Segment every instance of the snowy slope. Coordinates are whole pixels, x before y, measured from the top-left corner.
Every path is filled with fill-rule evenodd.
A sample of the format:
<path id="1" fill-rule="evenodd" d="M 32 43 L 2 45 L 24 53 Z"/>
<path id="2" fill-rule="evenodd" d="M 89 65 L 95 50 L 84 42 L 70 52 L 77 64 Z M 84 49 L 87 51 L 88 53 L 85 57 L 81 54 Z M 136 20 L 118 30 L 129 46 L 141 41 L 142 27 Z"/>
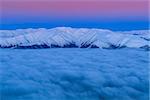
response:
<path id="1" fill-rule="evenodd" d="M 139 48 L 148 48 L 150 47 L 149 42 L 150 41 L 149 32 L 148 30 L 131 31 L 119 32 L 114 32 L 109 30 L 101 29 L 94 29 L 80 28 L 60 27 L 56 27 L 58 28 L 48 29 L 41 28 L 37 29 L 27 29 L 7 30 L 0 30 L 0 47 L 3 48 L 12 48 L 10 47 L 17 48 L 41 48 L 60 47 L 70 47 L 91 48 L 120 48 L 124 47 Z"/>

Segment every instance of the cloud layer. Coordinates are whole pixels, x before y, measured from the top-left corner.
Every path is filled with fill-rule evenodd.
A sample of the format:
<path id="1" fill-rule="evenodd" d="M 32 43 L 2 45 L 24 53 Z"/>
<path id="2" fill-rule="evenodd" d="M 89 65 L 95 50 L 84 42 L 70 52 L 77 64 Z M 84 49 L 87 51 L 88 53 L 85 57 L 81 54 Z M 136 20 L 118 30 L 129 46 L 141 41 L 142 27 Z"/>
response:
<path id="1" fill-rule="evenodd" d="M 1 87 L 0 89 L 2 100 L 47 100 L 51 99 L 56 100 L 148 100 L 149 91 L 148 70 L 148 52 L 137 49 L 130 49 L 110 50 L 88 49 L 44 49 L 32 50 L 4 49 L 6 50 L 0 49 L 1 73 L 0 72 L 1 79 L 0 83 Z"/>

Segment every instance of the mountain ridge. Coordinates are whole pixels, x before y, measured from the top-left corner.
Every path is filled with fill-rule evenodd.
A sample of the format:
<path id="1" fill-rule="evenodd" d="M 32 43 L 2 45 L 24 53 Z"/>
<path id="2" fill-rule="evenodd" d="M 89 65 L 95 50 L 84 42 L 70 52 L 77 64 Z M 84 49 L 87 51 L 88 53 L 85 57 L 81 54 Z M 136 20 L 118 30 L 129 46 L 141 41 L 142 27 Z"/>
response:
<path id="1" fill-rule="evenodd" d="M 57 28 L 47 29 L 43 28 L 35 29 L 30 28 L 28 29 L 6 30 L 0 30 L 0 48 L 29 48 L 33 49 L 40 48 L 74 48 L 72 47 L 79 48 L 122 48 L 126 47 L 133 48 L 146 48 L 146 49 L 150 47 L 149 42 L 150 41 L 149 30 L 143 30 L 123 31 L 113 31 L 105 29 L 101 29 L 93 28 L 90 29 L 86 28 L 80 28 L 62 27 L 55 27 Z"/>

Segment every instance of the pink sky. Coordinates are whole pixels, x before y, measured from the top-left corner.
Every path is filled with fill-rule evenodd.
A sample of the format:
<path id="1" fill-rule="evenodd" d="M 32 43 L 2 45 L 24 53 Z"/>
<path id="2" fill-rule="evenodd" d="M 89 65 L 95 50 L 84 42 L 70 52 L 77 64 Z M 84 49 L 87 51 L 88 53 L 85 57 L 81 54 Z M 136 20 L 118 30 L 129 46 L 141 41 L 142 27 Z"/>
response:
<path id="1" fill-rule="evenodd" d="M 29 14 L 38 14 L 40 15 L 41 13 L 45 14 L 49 14 L 53 13 L 58 14 L 68 14 L 65 16 L 72 16 L 69 14 L 73 14 L 86 15 L 91 15 L 95 16 L 98 15 L 98 16 L 102 14 L 106 15 L 113 14 L 124 14 L 122 15 L 131 14 L 135 14 L 133 15 L 140 14 L 146 15 L 148 11 L 148 2 L 145 0 L 140 1 L 138 0 L 129 1 L 109 0 L 103 1 L 105 0 L 98 0 L 90 1 L 92 0 L 86 1 L 82 0 L 78 1 L 60 0 L 53 1 L 55 0 L 36 0 L 38 1 L 32 0 L 19 0 L 3 0 L 2 3 L 1 8 L 4 14 L 6 15 L 12 12 L 17 14 L 18 13 L 23 12 Z"/>
<path id="2" fill-rule="evenodd" d="M 29 24 L 32 23 L 39 21 L 42 23 L 54 21 L 64 21 L 63 24 L 68 23 L 69 25 L 73 23 L 78 20 L 80 22 L 79 26 L 82 22 L 83 19 L 85 24 L 87 21 L 86 26 L 88 23 L 88 21 L 99 23 L 103 21 L 108 22 L 118 22 L 118 26 L 120 22 L 133 21 L 135 22 L 138 21 L 141 23 L 147 23 L 148 17 L 148 0 L 0 0 L 1 6 L 0 4 L 1 17 L 3 21 L 3 24 L 7 23 L 7 24 L 11 23 L 12 24 L 28 22 Z"/>

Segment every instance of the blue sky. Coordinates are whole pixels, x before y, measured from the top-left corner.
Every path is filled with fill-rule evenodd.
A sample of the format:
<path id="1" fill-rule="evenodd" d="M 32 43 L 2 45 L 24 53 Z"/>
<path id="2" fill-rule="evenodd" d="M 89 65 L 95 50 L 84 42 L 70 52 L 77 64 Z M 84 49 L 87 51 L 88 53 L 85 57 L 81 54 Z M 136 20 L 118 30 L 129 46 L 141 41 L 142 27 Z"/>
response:
<path id="1" fill-rule="evenodd" d="M 72 0 L 21 0 L 2 0 L 1 3 L 0 9 L 1 17 L 0 29 L 9 29 L 30 28 L 45 28 L 62 27 L 60 26 L 67 27 L 79 27 L 96 28 L 100 28 L 114 30 L 120 31 L 123 30 L 141 30 L 148 29 L 148 0 L 116 0 L 76 0 L 78 1 Z"/>

